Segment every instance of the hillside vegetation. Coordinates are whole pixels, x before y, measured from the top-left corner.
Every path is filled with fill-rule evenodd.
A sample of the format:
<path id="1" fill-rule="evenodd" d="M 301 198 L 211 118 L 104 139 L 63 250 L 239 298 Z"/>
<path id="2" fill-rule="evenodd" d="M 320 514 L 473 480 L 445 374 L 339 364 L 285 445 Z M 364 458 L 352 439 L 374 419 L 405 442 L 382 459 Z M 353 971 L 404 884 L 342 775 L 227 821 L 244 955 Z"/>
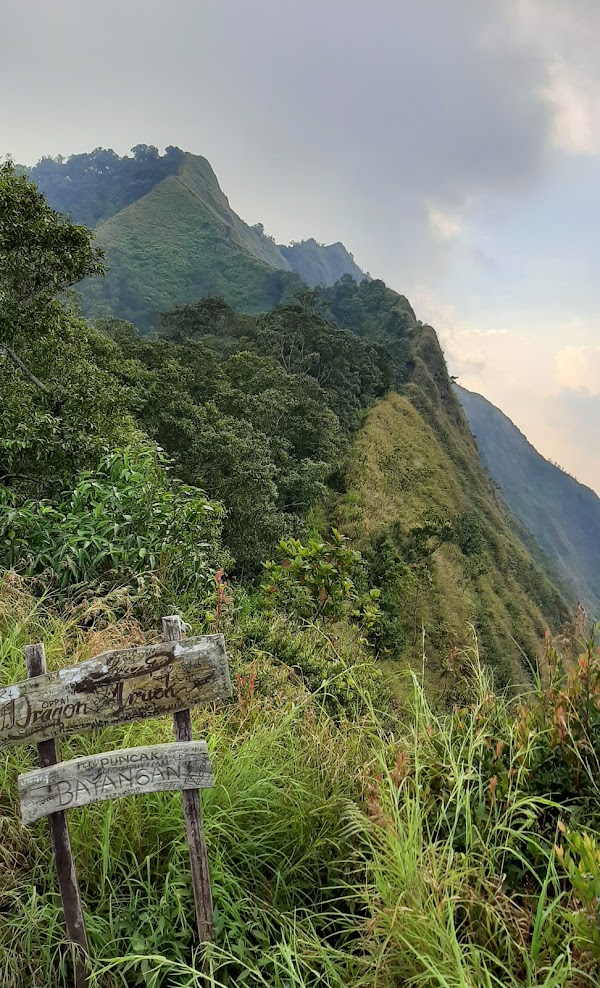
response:
<path id="1" fill-rule="evenodd" d="M 506 415 L 484 398 L 456 385 L 456 391 L 478 443 L 482 461 L 513 512 L 533 534 L 573 595 L 579 600 L 594 618 L 600 615 L 600 500 L 596 494 L 540 455 Z"/>
<path id="2" fill-rule="evenodd" d="M 215 907 L 215 942 L 202 951 L 196 940 L 180 797 L 167 793 L 109 801 L 70 812 L 69 821 L 91 947 L 92 988 L 239 988 L 394 988 L 408 984 L 429 988 L 585 988 L 600 976 L 600 820 L 598 796 L 600 652 L 582 619 L 568 621 L 560 597 L 518 542 L 486 476 L 449 379 L 434 331 L 416 321 L 407 302 L 377 281 L 345 279 L 333 288 L 302 292 L 267 314 L 236 313 L 222 298 L 207 298 L 169 311 L 151 339 L 112 315 L 92 326 L 76 315 L 68 289 L 103 270 L 103 258 L 89 231 L 56 214 L 25 175 L 0 167 L 0 684 L 24 679 L 23 646 L 43 641 L 50 669 L 60 669 L 108 649 L 157 640 L 162 615 L 178 612 L 192 633 L 224 633 L 235 687 L 232 703 L 193 711 L 194 734 L 207 737 L 217 784 L 202 797 Z M 72 988 L 72 970 L 44 823 L 26 829 L 20 822 L 16 778 L 34 762 L 28 747 L 9 750 L 0 764 L 0 979 L 7 988 Z M 164 718 L 60 740 L 63 758 L 172 740 L 172 719 Z M 547 620 L 561 635 L 535 640 Z"/>
<path id="3" fill-rule="evenodd" d="M 144 196 L 157 184 L 166 177 L 177 173 L 184 154 L 178 147 L 167 147 L 162 157 L 154 146 L 137 145 L 130 156 L 119 156 L 113 150 L 98 148 L 91 152 L 72 155 L 66 160 L 62 155 L 56 158 L 44 157 L 31 170 L 21 167 L 44 193 L 57 212 L 70 216 L 74 222 L 92 227 Z"/>
<path id="4" fill-rule="evenodd" d="M 335 672 L 311 693 L 294 672 L 292 654 L 337 661 L 341 649 L 349 656 L 347 637 L 294 624 L 287 618 L 249 619 L 243 600 L 235 597 L 223 622 L 234 679 L 234 701 L 225 708 L 194 712 L 194 735 L 208 738 L 217 785 L 203 794 L 203 813 L 211 866 L 217 941 L 208 951 L 208 977 L 193 938 L 193 908 L 180 799 L 174 794 L 159 794 L 96 804 L 68 815 L 93 957 L 94 985 L 169 988 L 233 986 L 395 988 L 401 984 L 544 988 L 593 986 L 600 972 L 600 932 L 597 922 L 599 854 L 595 756 L 600 744 L 596 728 L 585 747 L 578 745 L 585 729 L 584 675 L 588 678 L 587 696 L 598 697 L 600 669 L 594 649 L 583 653 L 580 676 L 568 686 L 559 678 L 525 696 L 517 714 L 481 672 L 474 650 L 461 655 L 465 672 L 452 680 L 457 706 L 447 715 L 430 708 L 418 678 L 403 683 L 405 711 L 392 719 L 349 668 L 354 703 L 332 718 L 323 702 L 336 686 Z M 9 988 L 69 986 L 69 962 L 43 823 L 24 830 L 17 816 L 16 775 L 32 765 L 29 751 L 19 748 L 3 760 L 0 805 L 3 823 L 0 948 L 1 982 Z M 113 647 L 124 647 L 153 637 L 130 618 L 117 619 L 98 605 L 69 615 L 37 604 L 13 573 L 0 581 L 0 662 L 8 682 L 23 678 L 22 645 L 43 640 L 53 669 Z M 170 718 L 70 739 L 63 747 L 64 757 L 172 740 Z M 566 743 L 556 716 L 565 700 L 571 710 Z M 357 670 L 371 661 L 355 641 L 351 649 Z"/>
<path id="5" fill-rule="evenodd" d="M 341 243 L 324 247 L 312 239 L 288 248 L 277 245 L 260 224 L 250 227 L 232 210 L 207 159 L 170 146 L 162 156 L 154 146 L 137 145 L 131 157 L 100 148 L 92 152 L 64 158 L 44 158 L 29 171 L 53 208 L 96 229 L 96 240 L 106 253 L 109 269 L 103 282 L 86 281 L 82 287 L 86 316 L 112 316 L 132 321 L 144 332 L 156 323 L 159 315 L 175 306 L 215 294 L 222 297 L 235 308 L 247 312 L 268 311 L 300 289 L 302 281 L 310 285 L 331 284 L 345 273 L 359 279 L 365 277 Z"/>
<path id="6" fill-rule="evenodd" d="M 87 283 L 82 286 L 86 311 L 95 315 L 114 315 L 134 321 L 141 329 L 148 329 L 156 320 L 158 315 L 179 303 L 188 302 L 207 295 L 220 295 L 237 308 L 252 312 L 271 309 L 300 285 L 268 239 L 257 235 L 230 210 L 206 159 L 185 154 L 177 173 L 164 179 L 146 195 L 96 227 L 96 243 L 106 251 L 109 271 L 102 282 Z"/>
<path id="7" fill-rule="evenodd" d="M 535 567 L 512 531 L 503 508 L 490 497 L 473 498 L 469 483 L 434 436 L 431 428 L 406 397 L 393 394 L 372 408 L 354 444 L 347 471 L 347 492 L 338 503 L 336 517 L 338 526 L 353 536 L 354 543 L 371 563 L 373 578 L 382 591 L 381 605 L 390 618 L 385 630 L 387 645 L 397 654 L 412 650 L 418 662 L 424 647 L 430 679 L 435 679 L 443 667 L 443 658 L 458 646 L 463 647 L 469 626 L 478 629 L 481 656 L 493 664 L 498 682 L 513 682 L 523 678 L 523 655 L 534 661 L 548 621 L 543 614 L 561 614 L 562 603 L 557 593 Z"/>

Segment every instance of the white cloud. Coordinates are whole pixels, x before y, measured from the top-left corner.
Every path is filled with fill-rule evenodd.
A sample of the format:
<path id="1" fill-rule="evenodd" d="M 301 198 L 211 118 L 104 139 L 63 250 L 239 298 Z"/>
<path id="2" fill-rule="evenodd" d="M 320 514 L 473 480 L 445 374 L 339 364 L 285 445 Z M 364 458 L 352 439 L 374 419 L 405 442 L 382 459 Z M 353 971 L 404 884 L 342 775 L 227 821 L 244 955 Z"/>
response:
<path id="1" fill-rule="evenodd" d="M 600 396 L 600 345 L 594 346 L 569 346 L 559 351 L 555 357 L 556 375 L 560 387 L 584 392 L 591 396 Z"/>
<path id="2" fill-rule="evenodd" d="M 557 148 L 574 154 L 594 154 L 600 149 L 600 134 L 598 129 L 597 94 L 585 92 L 563 61 L 557 59 L 549 64 L 548 71 L 549 78 L 548 83 L 542 90 L 542 95 L 552 104 L 554 111 L 553 139 Z"/>
<path id="3" fill-rule="evenodd" d="M 581 154 L 595 154 L 600 152 L 600 61 L 597 56 L 597 40 L 600 29 L 600 4 L 594 0 L 520 0 L 515 0 L 516 23 L 520 36 L 545 63 L 545 81 L 540 85 L 539 94 L 553 110 L 552 136 L 555 147 L 568 153 Z"/>
<path id="4" fill-rule="evenodd" d="M 543 345 L 530 333 L 530 326 L 514 331 L 499 326 L 481 330 L 457 317 L 454 306 L 438 302 L 429 292 L 421 291 L 413 295 L 417 317 L 430 322 L 436 328 L 446 356 L 449 372 L 457 376 L 461 385 L 484 396 L 508 416 L 543 456 L 559 463 L 580 480 L 600 492 L 600 460 L 590 455 L 590 432 L 597 433 L 597 411 L 600 392 L 600 345 L 575 345 L 565 348 L 560 345 L 566 337 L 581 338 L 590 328 L 578 319 L 548 329 Z"/>
<path id="5" fill-rule="evenodd" d="M 427 216 L 429 228 L 431 232 L 437 240 L 445 242 L 453 240 L 457 238 L 461 232 L 462 228 L 458 218 L 450 212 L 437 207 L 432 204 L 428 204 L 427 209 Z"/>

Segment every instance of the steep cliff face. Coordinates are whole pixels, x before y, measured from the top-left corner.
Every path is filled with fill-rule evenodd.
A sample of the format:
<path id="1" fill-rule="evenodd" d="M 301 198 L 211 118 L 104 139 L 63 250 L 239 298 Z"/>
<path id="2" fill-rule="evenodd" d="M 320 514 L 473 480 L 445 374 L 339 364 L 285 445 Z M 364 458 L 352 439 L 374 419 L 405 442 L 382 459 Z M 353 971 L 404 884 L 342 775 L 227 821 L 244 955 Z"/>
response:
<path id="1" fill-rule="evenodd" d="M 330 288 L 317 290 L 325 311 L 340 325 L 387 348 L 392 361 L 396 391 L 370 409 L 353 447 L 346 478 L 346 490 L 337 503 L 336 522 L 353 533 L 382 586 L 384 605 L 391 617 L 388 648 L 419 657 L 424 632 L 425 649 L 438 671 L 445 657 L 456 645 L 465 643 L 470 624 L 477 630 L 482 653 L 506 681 L 523 674 L 523 653 L 533 660 L 545 626 L 559 627 L 567 618 L 567 607 L 533 538 L 519 530 L 482 466 L 472 432 L 452 385 L 435 329 L 418 321 L 408 301 L 377 280 L 358 284 L 346 278 Z"/>
<path id="2" fill-rule="evenodd" d="M 524 655 L 533 666 L 546 626 L 558 628 L 568 613 L 559 593 L 533 561 L 513 529 L 509 515 L 478 468 L 475 449 L 468 454 L 472 468 L 466 472 L 456 460 L 456 435 L 444 437 L 406 395 L 392 394 L 371 408 L 354 444 L 347 471 L 347 487 L 337 506 L 336 523 L 352 534 L 375 573 L 382 590 L 382 602 L 388 616 L 389 652 L 421 662 L 423 646 L 432 675 L 439 675 L 451 650 L 469 644 L 470 626 L 476 631 L 482 657 L 492 665 L 500 682 L 509 682 L 526 676 Z"/>
<path id="3" fill-rule="evenodd" d="M 456 391 L 477 441 L 483 463 L 513 512 L 533 534 L 571 592 L 571 596 L 580 600 L 592 617 L 600 618 L 600 500 L 596 494 L 540 455 L 508 417 L 499 409 L 480 395 L 456 386 Z"/>
<path id="4" fill-rule="evenodd" d="M 307 285 L 314 288 L 318 285 L 331 286 L 346 274 L 352 277 L 357 283 L 368 277 L 356 264 L 353 257 L 341 242 L 335 243 L 327 246 L 318 244 L 314 239 L 310 239 L 288 247 L 280 246 L 280 251 L 291 267 Z"/>

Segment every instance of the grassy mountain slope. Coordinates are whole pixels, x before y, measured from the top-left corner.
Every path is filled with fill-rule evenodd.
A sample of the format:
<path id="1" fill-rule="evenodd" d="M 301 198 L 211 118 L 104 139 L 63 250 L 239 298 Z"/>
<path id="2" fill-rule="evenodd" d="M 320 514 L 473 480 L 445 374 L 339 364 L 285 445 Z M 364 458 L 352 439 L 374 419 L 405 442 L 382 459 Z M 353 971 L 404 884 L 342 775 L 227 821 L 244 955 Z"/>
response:
<path id="1" fill-rule="evenodd" d="M 62 155 L 56 158 L 44 157 L 31 169 L 20 167 L 35 183 L 55 210 L 71 217 L 74 222 L 93 227 L 149 193 L 153 187 L 168 176 L 177 174 L 185 153 L 177 147 L 167 147 L 161 156 L 155 146 L 137 145 L 130 155 L 120 156 L 111 149 L 97 148 L 93 151 L 72 155 L 66 160 Z"/>
<path id="2" fill-rule="evenodd" d="M 312 238 L 287 247 L 280 246 L 280 252 L 288 262 L 292 270 L 296 272 L 305 283 L 312 287 L 319 285 L 331 286 L 346 274 L 350 276 L 358 283 L 367 277 L 355 263 L 353 257 L 340 242 L 326 246 L 320 245 Z"/>
<path id="3" fill-rule="evenodd" d="M 67 158 L 44 158 L 28 172 L 54 209 L 70 215 L 76 222 L 95 227 L 98 244 L 105 249 L 110 270 L 103 284 L 83 284 L 84 305 L 87 316 L 114 316 L 133 321 L 144 331 L 156 321 L 156 314 L 208 295 L 220 295 L 240 311 L 269 311 L 303 283 L 331 285 L 345 273 L 358 280 L 366 277 L 340 242 L 324 247 L 311 240 L 289 247 L 279 247 L 259 223 L 251 228 L 232 210 L 207 159 L 170 146 L 162 156 L 154 146 L 138 145 L 131 156 L 119 157 L 114 151 L 101 149 Z"/>
<path id="4" fill-rule="evenodd" d="M 358 284 L 346 278 L 336 285 L 318 292 L 323 305 L 335 321 L 365 338 L 375 339 L 393 353 L 397 394 L 373 407 L 356 441 L 347 476 L 347 491 L 340 501 L 339 523 L 347 522 L 374 567 L 375 582 L 382 585 L 386 606 L 396 613 L 395 631 L 398 642 L 414 652 L 421 624 L 425 624 L 429 650 L 442 659 L 459 639 L 469 621 L 480 631 L 486 655 L 508 679 L 521 664 L 521 650 L 533 657 L 546 622 L 559 624 L 568 614 L 560 593 L 536 560 L 483 469 L 471 430 L 453 389 L 435 330 L 417 320 L 407 300 L 376 280 Z M 414 547 L 415 540 L 422 542 L 420 558 Z M 429 557 L 441 537 L 447 540 Z M 442 527 L 446 522 L 452 527 L 452 535 Z M 424 542 L 424 526 L 432 532 Z"/>
<path id="5" fill-rule="evenodd" d="M 592 616 L 600 616 L 600 500 L 596 494 L 540 455 L 506 415 L 483 397 L 458 386 L 456 390 L 479 446 L 482 461 L 514 513 L 534 535 L 564 580 Z"/>
<path id="6" fill-rule="evenodd" d="M 420 653 L 422 626 L 431 671 L 439 670 L 450 649 L 464 644 L 468 625 L 473 624 L 482 644 L 482 652 L 504 682 L 522 677 L 522 651 L 533 660 L 549 618 L 565 613 L 558 596 L 536 567 L 511 529 L 509 518 L 490 492 L 480 491 L 475 497 L 468 479 L 457 467 L 442 443 L 438 442 L 431 427 L 406 396 L 391 394 L 372 408 L 354 444 L 347 473 L 347 489 L 338 506 L 338 522 L 353 534 L 367 558 L 373 560 L 386 604 L 397 611 L 396 640 L 417 659 Z M 454 521 L 458 536 L 443 544 L 426 562 L 428 573 L 412 566 L 412 572 L 398 571 L 399 554 L 411 531 L 423 529 L 433 518 Z"/>
<path id="7" fill-rule="evenodd" d="M 556 597 L 512 537 L 451 387 L 437 340 L 381 282 L 356 286 L 356 327 L 389 336 L 389 351 L 325 321 L 318 293 L 308 292 L 267 315 L 238 314 L 214 297 L 177 309 L 162 320 L 163 336 L 144 337 L 118 319 L 92 328 L 74 315 L 61 292 L 98 266 L 87 231 L 70 227 L 8 163 L 0 168 L 0 331 L 0 429 L 0 687 L 5 713 L 25 672 L 24 645 L 43 642 L 50 671 L 58 671 L 104 652 L 157 642 L 164 613 L 180 613 L 190 634 L 223 633 L 231 671 L 232 701 L 193 708 L 193 736 L 208 739 L 216 784 L 202 795 L 202 812 L 214 905 L 215 941 L 198 950 L 181 796 L 150 792 L 134 799 L 100 801 L 69 816 L 69 827 L 89 938 L 90 986 L 168 988 L 395 988 L 399 987 L 580 988 L 599 983 L 600 814 L 598 802 L 600 655 L 592 637 L 581 656 L 567 636 L 545 642 L 547 681 L 521 692 L 516 705 L 497 692 L 472 643 L 461 651 L 462 621 L 473 618 L 501 675 L 520 674 L 512 637 L 524 642 Z M 17 777 L 34 766 L 35 751 L 25 745 L 10 749 L 1 760 L 0 980 L 3 988 L 73 988 L 72 951 L 66 939 L 46 823 L 22 826 Z M 59 739 L 65 759 L 173 740 L 173 718 L 165 716 Z M 250 523 L 272 548 L 265 523 L 269 498 L 275 539 L 287 534 L 264 582 L 231 573 L 232 494 L 236 493 L 240 540 L 247 547 Z M 427 686 L 442 664 L 423 663 L 424 678 L 378 660 L 392 645 L 413 659 L 421 620 L 426 623 L 426 656 L 449 660 L 442 704 L 432 705 Z M 327 505 L 365 548 L 363 561 L 338 532 L 307 539 L 323 519 Z M 352 295 L 345 283 L 330 301 L 339 314 Z M 210 501 L 196 483 L 211 487 L 222 502 Z"/>
<path id="8" fill-rule="evenodd" d="M 392 460 L 399 460 L 389 480 L 393 489 L 383 499 L 391 513 L 385 525 L 376 527 L 369 563 L 377 584 L 388 577 L 378 569 L 377 555 L 382 539 L 387 538 L 386 552 L 392 560 L 395 582 L 386 587 L 388 649 L 398 655 L 414 648 L 415 627 L 424 621 L 441 660 L 469 617 L 483 630 L 491 629 L 486 652 L 508 678 L 518 665 L 516 641 L 527 653 L 535 652 L 535 638 L 546 622 L 558 622 L 567 615 L 561 599 L 518 542 L 482 468 L 470 430 L 452 388 L 434 329 L 418 322 L 408 301 L 377 281 L 357 281 L 348 273 L 339 281 L 316 291 L 316 312 L 281 310 L 274 325 L 260 324 L 259 331 L 278 345 L 265 351 L 287 371 L 294 364 L 303 374 L 319 352 L 306 327 L 314 323 L 319 340 L 326 328 L 319 323 L 323 314 L 342 328 L 387 347 L 394 385 L 410 403 L 418 419 L 397 418 L 397 405 L 389 429 L 396 438 Z M 97 240 L 106 247 L 112 267 L 107 279 L 86 288 L 88 304 L 97 314 L 126 315 L 143 328 L 151 326 L 156 314 L 180 299 L 190 300 L 206 294 L 223 296 L 234 308 L 250 313 L 273 307 L 299 283 L 295 274 L 273 265 L 282 263 L 277 246 L 260 230 L 248 227 L 232 211 L 207 160 L 184 153 L 177 173 L 156 184 L 149 193 L 97 226 Z M 414 441 L 434 459 L 415 482 L 423 514 L 399 511 L 395 492 L 412 468 L 410 458 L 402 461 L 402 449 Z M 190 435 L 207 433 L 210 411 L 190 410 Z M 325 250 L 310 242 L 291 250 L 295 258 Z M 331 373 L 320 355 L 313 371 L 321 384 Z M 348 477 L 350 501 L 360 485 L 351 468 Z M 504 578 L 511 600 L 506 608 L 494 598 L 502 595 Z M 219 345 L 230 351 L 230 329 L 222 340 L 215 339 L 217 361 Z M 214 306 L 208 305 L 209 331 L 221 335 L 214 324 Z M 334 457 L 318 455 L 312 472 L 321 471 L 320 460 L 333 462 Z M 207 314 L 191 306 L 193 324 Z M 189 464 L 194 483 L 208 484 Z M 452 600 L 457 585 L 462 587 L 463 602 Z M 171 454 L 174 438 L 160 440 Z M 207 486 L 212 496 L 222 497 L 223 491 Z M 349 258 L 341 246 L 338 255 L 345 264 Z M 236 432 L 231 441 L 235 447 L 243 438 Z M 348 389 L 354 388 L 355 371 L 349 376 Z M 411 439 L 417 423 L 423 431 Z M 505 612 L 513 614 L 510 631 Z M 446 559 L 447 579 L 440 572 Z M 375 451 L 383 447 L 375 435 Z M 232 403 L 226 393 L 223 409 Z M 257 407 L 259 390 L 250 404 Z M 349 518 L 358 534 L 356 517 Z M 233 478 L 240 472 L 232 462 Z M 206 450 L 198 459 L 206 462 Z"/>
<path id="9" fill-rule="evenodd" d="M 83 289 L 87 312 L 96 315 L 117 315 L 131 320 L 143 330 L 155 321 L 157 313 L 205 295 L 222 295 L 233 307 L 250 312 L 270 309 L 300 284 L 296 276 L 285 270 L 288 266 L 268 239 L 257 235 L 232 212 L 206 159 L 185 154 L 178 175 L 169 176 L 143 197 L 97 227 L 96 242 L 106 250 L 110 270 L 104 281 L 84 284 Z"/>

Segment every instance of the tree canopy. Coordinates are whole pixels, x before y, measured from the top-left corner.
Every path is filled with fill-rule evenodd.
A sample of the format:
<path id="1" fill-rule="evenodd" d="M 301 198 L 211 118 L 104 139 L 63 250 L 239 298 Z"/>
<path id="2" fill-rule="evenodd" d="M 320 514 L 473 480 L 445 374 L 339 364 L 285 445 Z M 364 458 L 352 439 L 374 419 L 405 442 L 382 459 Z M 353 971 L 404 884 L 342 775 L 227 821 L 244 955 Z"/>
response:
<path id="1" fill-rule="evenodd" d="M 94 246 L 91 232 L 53 211 L 33 183 L 25 175 L 17 175 L 11 163 L 0 166 L 0 476 L 4 482 L 39 495 L 60 486 L 93 460 L 106 443 L 126 436 L 129 430 L 125 398 L 116 381 L 98 365 L 91 341 L 98 335 L 74 314 L 64 292 L 84 276 L 103 273 L 102 253 Z"/>
<path id="2" fill-rule="evenodd" d="M 91 152 L 72 155 L 68 157 L 43 157 L 30 171 L 30 176 L 59 212 L 70 215 L 75 221 L 92 227 L 148 193 L 153 187 L 169 175 L 176 173 L 184 152 L 176 147 L 167 147 L 161 156 L 156 146 L 141 144 L 134 147 L 131 155 L 120 156 L 113 150 L 99 147 Z"/>

